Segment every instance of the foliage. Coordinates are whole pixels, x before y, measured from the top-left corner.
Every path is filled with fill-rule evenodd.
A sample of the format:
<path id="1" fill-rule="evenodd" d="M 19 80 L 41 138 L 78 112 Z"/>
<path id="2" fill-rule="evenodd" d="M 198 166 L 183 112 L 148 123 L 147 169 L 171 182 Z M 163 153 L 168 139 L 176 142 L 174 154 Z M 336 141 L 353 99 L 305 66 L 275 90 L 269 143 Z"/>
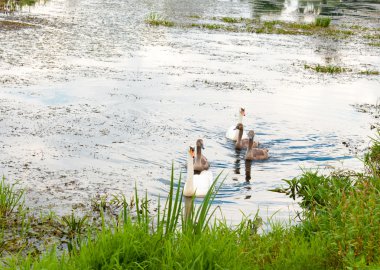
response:
<path id="1" fill-rule="evenodd" d="M 327 17 L 317 17 L 315 20 L 315 25 L 321 27 L 327 27 L 329 26 L 331 22 L 331 18 Z"/>
<path id="2" fill-rule="evenodd" d="M 156 13 L 150 13 L 146 20 L 145 20 L 147 24 L 148 24 L 152 26 L 162 26 L 171 27 L 175 25 L 175 23 L 166 19 L 166 18 L 161 15 L 160 15 Z"/>
<path id="3" fill-rule="evenodd" d="M 329 65 L 325 66 L 319 64 L 315 65 L 309 65 L 305 64 L 304 67 L 306 69 L 310 69 L 320 73 L 330 73 L 330 74 L 347 72 L 352 70 L 350 69 L 338 66 Z"/>
<path id="4" fill-rule="evenodd" d="M 213 208 L 213 201 L 217 193 L 216 180 L 204 200 L 197 207 L 195 198 L 183 198 L 180 188 L 181 184 L 181 176 L 175 181 L 173 167 L 167 200 L 163 208 L 159 205 L 155 215 L 151 214 L 147 195 L 141 199 L 135 190 L 134 203 L 127 204 L 125 198 L 118 200 L 123 209 L 120 214 L 124 222 L 107 225 L 102 221 L 103 228 L 77 246 L 79 252 L 71 252 L 69 256 L 58 256 L 54 249 L 40 257 L 30 255 L 26 258 L 14 256 L 6 261 L 3 269 L 138 269 L 142 268 L 157 269 L 328 269 L 377 269 L 380 265 L 380 232 L 377 227 L 380 222 L 380 179 L 376 169 L 379 165 L 380 142 L 375 140 L 364 162 L 369 169 L 365 174 L 349 171 L 335 171 L 327 176 L 313 171 L 304 171 L 301 176 L 285 181 L 285 187 L 276 190 L 298 200 L 302 210 L 299 223 L 292 226 L 269 219 L 264 223 L 257 212 L 253 218 L 245 217 L 238 226 L 230 227 L 224 219 L 211 219 L 217 208 Z M 78 231 L 84 223 L 73 214 L 63 223 L 74 231 Z M 259 227 L 265 224 L 268 228 L 260 233 Z M 101 209 L 107 209 L 104 199 Z M 132 214 L 131 205 L 134 205 L 135 215 Z"/>

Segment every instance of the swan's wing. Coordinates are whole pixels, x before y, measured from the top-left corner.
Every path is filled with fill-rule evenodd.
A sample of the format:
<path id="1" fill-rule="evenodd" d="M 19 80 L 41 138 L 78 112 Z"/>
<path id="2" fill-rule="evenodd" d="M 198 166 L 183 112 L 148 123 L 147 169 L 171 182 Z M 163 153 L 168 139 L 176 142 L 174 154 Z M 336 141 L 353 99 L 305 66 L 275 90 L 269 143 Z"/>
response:
<path id="1" fill-rule="evenodd" d="M 205 196 L 207 193 L 213 182 L 213 175 L 211 171 L 202 171 L 201 174 L 197 175 L 194 175 L 193 179 L 194 187 L 196 191 L 196 196 L 201 197 Z"/>
<path id="2" fill-rule="evenodd" d="M 237 139 L 237 130 L 235 130 L 235 127 L 237 126 L 230 126 L 226 133 L 226 138 L 228 138 L 228 139 L 236 141 Z"/>

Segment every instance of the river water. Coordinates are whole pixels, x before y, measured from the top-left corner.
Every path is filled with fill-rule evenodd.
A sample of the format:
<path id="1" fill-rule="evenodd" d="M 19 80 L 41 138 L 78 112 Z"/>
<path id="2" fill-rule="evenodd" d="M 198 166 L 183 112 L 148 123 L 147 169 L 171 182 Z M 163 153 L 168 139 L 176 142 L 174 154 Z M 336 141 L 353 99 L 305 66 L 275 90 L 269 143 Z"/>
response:
<path id="1" fill-rule="evenodd" d="M 176 175 L 185 174 L 187 149 L 199 138 L 203 138 L 205 145 L 204 153 L 211 163 L 211 169 L 215 175 L 221 172 L 225 179 L 214 204 L 220 205 L 227 220 L 238 221 L 242 214 L 253 214 L 259 209 L 263 217 L 275 214 L 277 218 L 286 220 L 294 215 L 295 203 L 284 195 L 268 191 L 284 184 L 282 179 L 293 178 L 309 167 L 323 172 L 335 168 L 362 169 L 361 157 L 374 132 L 370 130 L 371 116 L 357 112 L 352 104 L 376 103 L 379 96 L 380 78 L 351 72 L 336 75 L 322 74 L 304 68 L 304 64 L 340 65 L 356 70 L 380 70 L 380 49 L 354 39 L 331 39 L 319 36 L 302 36 L 241 33 L 177 27 L 152 27 L 143 22 L 152 11 L 177 22 L 204 21 L 223 16 L 307 22 L 312 21 L 318 14 L 332 16 L 332 24 L 353 24 L 380 28 L 380 4 L 376 1 L 328 1 L 328 5 L 317 1 L 286 0 L 216 1 L 149 0 L 137 1 L 52 0 L 10 15 L 0 14 L 0 19 L 19 20 L 35 25 L 17 30 L 0 30 L 0 172 L 12 181 L 19 180 L 21 186 L 27 187 L 27 205 L 40 209 L 52 209 L 61 214 L 69 213 L 71 208 L 85 208 L 94 195 L 107 193 L 132 195 L 134 186 L 141 192 L 146 190 L 153 201 L 165 196 L 169 187 L 170 168 L 173 162 Z M 240 107 L 246 107 L 244 123 L 248 129 L 254 129 L 261 144 L 270 150 L 270 160 L 253 163 L 250 182 L 245 181 L 244 153 L 238 153 L 224 135 L 227 128 L 237 122 L 237 112 Z"/>

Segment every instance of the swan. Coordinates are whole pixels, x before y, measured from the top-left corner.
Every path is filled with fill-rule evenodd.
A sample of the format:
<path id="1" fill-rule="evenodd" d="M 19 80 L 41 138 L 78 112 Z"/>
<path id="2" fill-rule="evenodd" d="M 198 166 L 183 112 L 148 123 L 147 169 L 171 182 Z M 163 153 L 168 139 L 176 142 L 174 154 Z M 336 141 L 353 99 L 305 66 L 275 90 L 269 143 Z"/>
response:
<path id="1" fill-rule="evenodd" d="M 255 134 L 253 130 L 250 130 L 248 134 L 249 139 L 249 143 L 247 151 L 245 157 L 246 160 L 265 160 L 269 158 L 269 150 L 267 149 L 263 149 L 255 148 L 254 145 L 254 141 L 253 141 Z"/>
<path id="2" fill-rule="evenodd" d="M 235 144 L 235 149 L 240 150 L 244 148 L 247 148 L 249 144 L 249 135 L 247 139 L 243 139 L 243 124 L 239 123 L 235 128 L 237 131 L 238 129 L 238 136 L 237 140 Z M 257 148 L 259 143 L 253 141 L 252 143 L 252 147 L 255 148 Z"/>
<path id="3" fill-rule="evenodd" d="M 197 197 L 204 197 L 212 185 L 213 181 L 213 176 L 211 171 L 206 170 L 202 171 L 200 175 L 194 175 L 194 166 L 193 161 L 195 152 L 193 147 L 190 147 L 188 152 L 187 169 L 187 179 L 184 186 L 183 195 L 186 197 L 191 197 L 195 195 Z"/>
<path id="4" fill-rule="evenodd" d="M 208 162 L 206 157 L 203 155 L 202 154 L 202 149 L 204 149 L 203 139 L 198 139 L 196 142 L 196 156 L 194 160 L 194 173 L 197 174 L 198 174 L 205 170 L 208 170 L 210 166 Z"/>
<path id="5" fill-rule="evenodd" d="M 226 134 L 226 138 L 231 139 L 229 140 L 237 141 L 238 135 L 238 131 L 235 130 L 235 126 L 237 125 L 233 125 L 227 130 Z M 245 116 L 245 110 L 244 108 L 240 108 L 239 110 L 239 114 L 238 123 L 242 123 L 243 121 L 243 116 Z M 247 139 L 248 138 L 244 133 L 243 138 L 243 139 Z"/>

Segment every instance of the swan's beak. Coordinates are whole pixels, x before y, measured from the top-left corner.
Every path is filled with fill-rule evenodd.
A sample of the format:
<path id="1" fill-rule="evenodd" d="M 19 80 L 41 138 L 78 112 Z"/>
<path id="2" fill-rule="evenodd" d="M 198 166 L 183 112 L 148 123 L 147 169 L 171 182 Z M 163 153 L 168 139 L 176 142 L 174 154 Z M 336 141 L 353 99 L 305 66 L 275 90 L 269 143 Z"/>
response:
<path id="1" fill-rule="evenodd" d="M 205 149 L 203 143 L 201 146 L 202 149 Z"/>

